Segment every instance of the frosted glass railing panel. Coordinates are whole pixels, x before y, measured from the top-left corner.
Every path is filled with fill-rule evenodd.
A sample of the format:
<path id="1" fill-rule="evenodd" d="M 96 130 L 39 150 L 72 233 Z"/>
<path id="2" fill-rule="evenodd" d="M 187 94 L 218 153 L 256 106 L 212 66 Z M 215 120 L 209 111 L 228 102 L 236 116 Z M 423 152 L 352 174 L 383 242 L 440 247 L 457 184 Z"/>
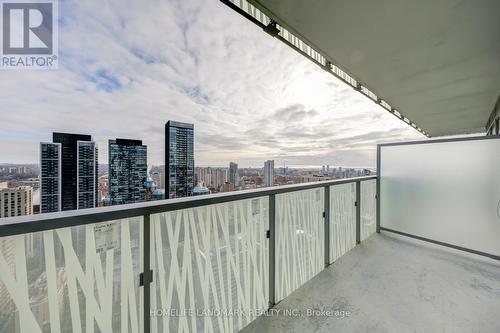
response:
<path id="1" fill-rule="evenodd" d="M 276 195 L 276 301 L 280 301 L 296 289 L 309 280 L 324 268 L 324 222 L 323 218 L 324 204 L 324 188 L 319 188 Z"/>
<path id="2" fill-rule="evenodd" d="M 143 332 L 142 290 L 139 286 L 139 273 L 143 271 L 142 262 L 142 217 L 71 227 L 0 238 L 0 333 L 71 332 Z"/>
<path id="3" fill-rule="evenodd" d="M 360 240 L 363 241 L 371 235 L 376 232 L 376 180 L 361 181 L 360 184 L 361 190 L 360 195 L 361 205 L 360 210 L 361 214 L 360 225 Z"/>
<path id="4" fill-rule="evenodd" d="M 485 139 L 481 140 L 445 142 L 381 147 L 381 226 L 403 232 L 495 255 L 500 255 L 500 139 Z"/>
<path id="5" fill-rule="evenodd" d="M 268 283 L 269 248 L 266 233 L 269 227 L 269 197 L 262 197 L 151 215 L 151 268 L 155 273 L 151 289 L 151 329 L 152 333 L 169 332 L 237 332 L 257 317 L 259 312 L 267 309 L 269 300 Z"/>
<path id="6" fill-rule="evenodd" d="M 355 205 L 356 197 L 356 183 L 351 183 L 349 184 L 330 186 L 330 224 L 330 263 L 332 263 L 348 251 L 356 246 L 356 209 Z"/>

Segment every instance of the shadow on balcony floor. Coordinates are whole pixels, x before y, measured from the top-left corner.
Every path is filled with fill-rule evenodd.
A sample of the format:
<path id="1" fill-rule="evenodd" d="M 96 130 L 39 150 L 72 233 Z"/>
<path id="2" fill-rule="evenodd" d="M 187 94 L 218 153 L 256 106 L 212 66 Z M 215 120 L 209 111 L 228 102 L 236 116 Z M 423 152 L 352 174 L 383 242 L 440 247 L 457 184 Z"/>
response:
<path id="1" fill-rule="evenodd" d="M 256 332 L 457 332 L 500 332 L 500 263 L 409 239 L 387 234 L 375 234 L 340 259 L 277 305 L 275 309 L 298 309 L 303 316 L 276 315 L 259 318 L 240 332 Z M 332 311 L 331 315 L 308 316 L 308 309 Z M 351 311 L 351 316 L 342 318 L 335 310 Z"/>

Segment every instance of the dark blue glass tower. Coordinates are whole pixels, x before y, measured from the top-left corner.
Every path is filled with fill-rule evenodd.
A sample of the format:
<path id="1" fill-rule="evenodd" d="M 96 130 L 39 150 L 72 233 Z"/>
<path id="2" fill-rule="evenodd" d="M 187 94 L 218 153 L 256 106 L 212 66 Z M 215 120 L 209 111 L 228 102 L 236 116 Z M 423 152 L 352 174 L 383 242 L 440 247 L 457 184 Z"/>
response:
<path id="1" fill-rule="evenodd" d="M 165 151 L 166 181 L 168 188 L 168 198 L 177 198 L 181 197 L 192 196 L 194 185 L 194 125 L 172 121 L 168 121 L 165 127 L 166 153 Z"/>
<path id="2" fill-rule="evenodd" d="M 143 145 L 141 140 L 115 139 L 117 140 L 109 140 L 109 198 L 112 205 L 140 202 L 146 200 L 146 194 L 147 190 L 144 184 L 147 177 L 147 146 Z"/>

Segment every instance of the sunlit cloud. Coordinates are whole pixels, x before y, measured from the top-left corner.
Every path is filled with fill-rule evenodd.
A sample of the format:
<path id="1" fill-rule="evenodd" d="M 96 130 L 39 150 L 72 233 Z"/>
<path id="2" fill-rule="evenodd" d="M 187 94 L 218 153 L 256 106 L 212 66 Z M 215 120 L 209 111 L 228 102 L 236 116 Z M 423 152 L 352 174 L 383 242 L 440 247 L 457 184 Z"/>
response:
<path id="1" fill-rule="evenodd" d="M 60 53 L 59 69 L 55 71 L 2 71 L 0 78 L 1 119 L 0 136 L 0 162 L 37 162 L 39 141 L 50 141 L 52 131 L 92 134 L 99 145 L 101 163 L 107 162 L 107 140 L 115 137 L 141 139 L 148 145 L 149 164 L 164 164 L 164 124 L 169 119 L 195 123 L 195 161 L 197 165 L 227 165 L 229 161 L 237 161 L 243 166 L 259 166 L 267 159 L 276 159 L 278 164 L 302 165 L 337 164 L 357 166 L 374 166 L 376 142 L 423 138 L 420 134 L 284 45 L 272 38 L 216 0 L 170 0 L 148 1 L 114 0 L 110 1 L 65 1 L 60 3 L 61 24 L 59 45 Z"/>

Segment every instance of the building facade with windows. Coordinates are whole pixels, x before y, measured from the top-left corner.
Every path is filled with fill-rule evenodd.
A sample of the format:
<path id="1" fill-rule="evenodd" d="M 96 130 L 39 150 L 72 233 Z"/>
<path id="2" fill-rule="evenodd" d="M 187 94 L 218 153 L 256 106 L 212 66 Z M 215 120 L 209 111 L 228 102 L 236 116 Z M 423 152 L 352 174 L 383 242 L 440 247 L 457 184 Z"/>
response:
<path id="1" fill-rule="evenodd" d="M 194 125 L 172 121 L 167 121 L 165 128 L 165 169 L 167 191 L 168 198 L 176 198 L 189 196 L 193 196 L 194 182 Z"/>
<path id="2" fill-rule="evenodd" d="M 53 133 L 53 143 L 41 143 L 40 148 L 40 162 L 41 166 L 40 181 L 41 198 L 40 203 L 40 213 L 44 213 L 98 207 L 98 151 L 96 143 L 92 141 L 92 137 L 88 135 L 61 133 Z"/>
<path id="3" fill-rule="evenodd" d="M 145 183 L 148 177 L 147 170 L 147 146 L 143 144 L 141 140 L 119 139 L 114 140 L 109 140 L 109 181 L 108 185 L 109 203 L 113 205 L 141 202 L 146 200 L 147 189 Z"/>
<path id="4" fill-rule="evenodd" d="M 264 186 L 268 187 L 273 186 L 274 186 L 274 160 L 269 160 L 264 163 Z"/>
<path id="5" fill-rule="evenodd" d="M 0 189 L 0 218 L 20 216 L 33 214 L 33 188 L 26 186 L 21 186 L 23 187 Z"/>
<path id="6" fill-rule="evenodd" d="M 229 182 L 236 186 L 239 181 L 238 166 L 238 164 L 233 162 L 230 162 L 229 167 Z"/>
<path id="7" fill-rule="evenodd" d="M 45 143 L 43 141 L 40 145 L 40 213 L 46 213 L 61 211 L 61 144 L 57 143 Z"/>

